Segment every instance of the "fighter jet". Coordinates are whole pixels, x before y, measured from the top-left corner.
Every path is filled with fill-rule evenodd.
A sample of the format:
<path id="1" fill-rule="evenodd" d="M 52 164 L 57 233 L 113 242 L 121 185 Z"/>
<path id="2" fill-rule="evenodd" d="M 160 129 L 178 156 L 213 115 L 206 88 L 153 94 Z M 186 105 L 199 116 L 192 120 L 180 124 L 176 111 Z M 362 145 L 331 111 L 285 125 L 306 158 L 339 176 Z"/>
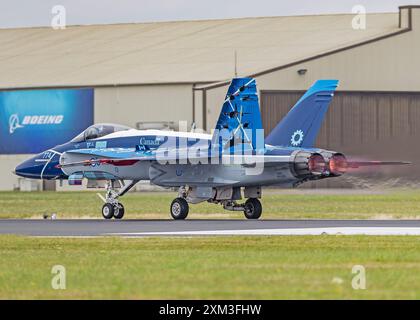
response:
<path id="1" fill-rule="evenodd" d="M 272 131 L 269 135 L 265 138 L 260 112 L 256 81 L 252 78 L 237 78 L 232 80 L 224 101 L 220 115 L 212 134 L 192 132 L 181 132 L 154 130 L 137 130 L 122 125 L 106 124 L 95 124 L 67 143 L 49 149 L 17 166 L 14 174 L 27 178 L 65 180 L 71 185 L 81 185 L 83 179 L 87 179 L 87 187 L 98 186 L 98 180 L 107 188 L 101 215 L 106 219 L 122 219 L 126 210 L 119 199 L 140 181 L 147 180 L 154 185 L 178 189 L 178 195 L 170 205 L 170 213 L 173 219 L 185 219 L 189 211 L 189 205 L 207 201 L 214 204 L 221 204 L 225 210 L 242 211 L 247 219 L 258 219 L 262 212 L 262 187 L 269 186 L 295 187 L 305 182 L 341 176 L 350 168 L 378 165 L 400 165 L 406 162 L 351 162 L 340 152 L 315 148 L 315 142 L 325 116 L 338 84 L 337 80 L 317 80 Z M 241 204 L 242 198 L 248 199 Z"/>

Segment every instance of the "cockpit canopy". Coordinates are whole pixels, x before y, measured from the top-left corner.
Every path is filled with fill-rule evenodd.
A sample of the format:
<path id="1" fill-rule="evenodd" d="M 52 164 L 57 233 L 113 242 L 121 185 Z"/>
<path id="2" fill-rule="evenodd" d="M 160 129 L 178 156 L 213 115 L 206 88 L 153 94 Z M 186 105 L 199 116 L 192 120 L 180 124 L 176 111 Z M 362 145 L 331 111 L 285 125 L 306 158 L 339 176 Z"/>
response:
<path id="1" fill-rule="evenodd" d="M 81 142 L 94 139 L 100 138 L 115 132 L 130 130 L 131 128 L 127 126 L 114 124 L 100 123 L 102 124 L 96 124 L 89 127 L 73 139 L 72 138 L 71 142 Z"/>

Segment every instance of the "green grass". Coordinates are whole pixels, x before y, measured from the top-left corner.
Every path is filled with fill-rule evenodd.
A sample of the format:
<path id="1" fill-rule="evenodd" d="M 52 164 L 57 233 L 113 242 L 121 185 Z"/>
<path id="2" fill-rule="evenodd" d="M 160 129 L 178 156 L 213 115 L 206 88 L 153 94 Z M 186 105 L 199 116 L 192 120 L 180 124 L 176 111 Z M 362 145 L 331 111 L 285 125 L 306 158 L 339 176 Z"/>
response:
<path id="1" fill-rule="evenodd" d="M 366 194 L 360 193 L 339 192 L 325 193 L 303 191 L 291 192 L 269 190 L 263 194 L 263 218 L 280 218 L 284 219 L 315 218 L 365 219 L 380 218 L 420 218 L 420 191 L 406 191 L 402 190 L 377 193 L 366 191 Z M 0 218 L 40 218 L 45 213 L 57 213 L 59 218 L 74 218 L 81 217 L 100 218 L 101 200 L 92 192 L 33 192 L 29 193 L 9 192 L 0 192 Z M 130 193 L 120 199 L 126 208 L 126 218 L 169 218 L 169 205 L 177 193 L 165 192 L 158 193 Z M 204 203 L 196 205 L 191 205 L 189 218 L 243 218 L 243 213 L 225 211 L 218 205 Z"/>
<path id="2" fill-rule="evenodd" d="M 76 239 L 0 236 L 0 299 L 60 299 L 64 298 L 87 299 L 152 299 L 156 298 L 169 299 L 410 299 L 420 299 L 420 237 L 402 236 L 327 236 L 243 237 L 155 238 L 126 239 L 110 238 Z M 67 275 L 67 290 L 53 290 L 51 286 L 51 269 L 53 265 L 64 265 Z M 366 290 L 354 290 L 351 285 L 353 275 L 351 271 L 354 265 L 363 265 L 366 270 Z"/>

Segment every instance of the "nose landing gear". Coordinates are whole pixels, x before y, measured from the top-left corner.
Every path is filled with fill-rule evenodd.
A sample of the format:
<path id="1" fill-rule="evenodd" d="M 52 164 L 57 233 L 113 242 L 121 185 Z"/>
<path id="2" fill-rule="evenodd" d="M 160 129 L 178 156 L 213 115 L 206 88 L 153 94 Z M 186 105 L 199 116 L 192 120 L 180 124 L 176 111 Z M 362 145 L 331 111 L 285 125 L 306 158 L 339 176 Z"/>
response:
<path id="1" fill-rule="evenodd" d="M 105 199 L 104 198 L 105 203 L 102 208 L 102 216 L 108 220 L 113 218 L 118 219 L 122 219 L 125 213 L 125 209 L 123 205 L 117 200 L 132 188 L 136 185 L 139 180 L 132 180 L 129 184 L 125 185 L 123 181 L 120 181 L 121 187 L 119 191 L 115 191 L 115 181 L 110 181 L 107 185 L 107 191 Z"/>

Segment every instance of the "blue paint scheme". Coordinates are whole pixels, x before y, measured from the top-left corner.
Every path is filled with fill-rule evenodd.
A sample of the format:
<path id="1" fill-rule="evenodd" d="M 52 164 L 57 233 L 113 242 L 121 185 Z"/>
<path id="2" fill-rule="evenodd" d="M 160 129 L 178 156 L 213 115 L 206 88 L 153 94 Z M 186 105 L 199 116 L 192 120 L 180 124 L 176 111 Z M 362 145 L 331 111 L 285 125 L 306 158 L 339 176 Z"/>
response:
<path id="1" fill-rule="evenodd" d="M 77 142 L 69 142 L 65 144 L 54 147 L 53 149 L 57 154 L 50 151 L 46 151 L 35 156 L 19 164 L 15 169 L 15 174 L 24 177 L 36 179 L 40 179 L 42 174 L 42 179 L 65 179 L 69 178 L 60 169 L 55 167 L 59 164 L 59 154 L 64 152 L 85 154 L 99 157 L 121 159 L 127 158 L 140 157 L 144 160 L 151 160 L 156 159 L 154 151 L 160 147 L 165 142 L 169 148 L 176 149 L 177 146 L 185 146 L 190 147 L 199 142 L 197 139 L 178 138 L 170 139 L 164 136 L 139 136 L 135 137 L 130 137 Z M 159 143 L 152 146 L 148 146 L 146 150 L 136 150 L 135 146 L 139 146 L 139 141 L 145 139 L 158 141 Z M 95 144 L 102 141 L 107 141 L 107 149 L 95 148 Z M 48 160 L 52 155 L 53 157 L 44 170 L 45 163 L 48 161 L 42 162 L 38 160 Z M 210 145 L 210 140 L 207 144 Z M 207 149 L 205 153 L 209 152 Z"/>
<path id="2" fill-rule="evenodd" d="M 42 178 L 47 179 L 58 177 L 67 178 L 61 170 L 61 169 L 54 167 L 58 164 L 59 158 L 59 154 L 53 154 L 51 160 L 44 157 L 45 152 L 44 152 L 19 164 L 15 169 L 15 173 L 20 176 L 36 179 L 40 179 L 42 174 Z M 48 162 L 47 166 L 44 165 Z M 39 161 L 44 160 L 46 161 Z"/>
<path id="3" fill-rule="evenodd" d="M 247 219 L 257 219 L 261 216 L 262 206 L 260 202 L 262 187 L 267 186 L 295 187 L 305 182 L 341 176 L 347 169 L 382 164 L 378 162 L 348 162 L 343 154 L 334 151 L 315 148 L 314 144 L 338 81 L 334 80 L 321 80 L 316 82 L 302 97 L 265 140 L 263 131 L 255 78 L 232 79 L 220 114 L 213 135 L 181 132 L 177 133 L 157 130 L 135 130 L 125 126 L 106 123 L 92 125 L 67 143 L 48 150 L 20 164 L 16 169 L 16 174 L 23 177 L 43 179 L 68 179 L 69 185 L 81 185 L 84 178 L 88 179 L 87 187 L 106 187 L 102 214 L 105 219 L 121 219 L 125 211 L 119 199 L 140 181 L 148 181 L 152 184 L 168 188 L 179 188 L 177 199 L 172 202 L 170 211 L 173 218 L 178 220 L 187 218 L 189 204 L 205 202 L 222 205 L 225 210 L 243 211 Z M 401 162 L 381 162 L 385 164 L 406 164 Z M 244 203 L 238 203 L 243 198 L 248 198 Z M 107 183 L 98 183 L 93 180 L 98 180 Z"/>
<path id="4" fill-rule="evenodd" d="M 317 80 L 314 84 L 301 98 L 289 112 L 272 131 L 265 140 L 266 144 L 277 146 L 291 147 L 312 148 L 315 142 L 325 116 L 338 84 L 338 80 Z"/>
<path id="5" fill-rule="evenodd" d="M 238 151 L 237 147 L 248 154 L 261 154 L 273 156 L 287 156 L 298 150 L 317 152 L 313 145 L 333 94 L 338 84 L 337 80 L 319 80 L 312 86 L 283 119 L 260 146 L 257 137 L 258 130 L 262 130 L 262 125 L 255 80 L 250 78 L 234 79 L 229 89 L 216 126 L 217 130 L 224 130 L 229 134 L 221 136 L 217 131 L 212 138 L 203 142 L 196 138 L 172 137 L 163 135 L 121 137 L 111 138 L 107 135 L 103 137 L 85 141 L 83 137 L 83 133 L 71 141 L 48 150 L 18 165 L 15 170 L 16 174 L 23 177 L 49 179 L 65 179 L 69 178 L 57 167 L 60 156 L 63 152 L 89 155 L 96 158 L 156 160 L 156 150 L 160 147 L 166 147 L 170 150 L 174 150 L 176 156 L 185 157 L 184 149 L 200 144 L 200 156 L 209 156 L 215 149 L 219 151 L 219 155 Z M 297 147 L 290 144 L 293 133 L 297 130 L 302 130 L 304 137 Z M 94 173 L 90 176 L 88 170 L 83 173 L 85 177 L 98 178 L 98 173 Z M 252 140 L 248 144 L 243 133 L 252 133 Z M 104 125 L 108 130 L 110 125 Z M 125 130 L 121 128 L 117 131 Z"/>
<path id="6" fill-rule="evenodd" d="M 246 140 L 245 142 L 250 141 L 253 149 L 264 148 L 264 142 L 258 146 L 257 131 L 263 129 L 259 106 L 256 82 L 254 78 L 237 78 L 232 80 L 229 88 L 217 122 L 212 140 L 214 145 L 219 147 L 219 153 L 222 153 L 226 144 L 230 147 L 238 141 Z"/>

